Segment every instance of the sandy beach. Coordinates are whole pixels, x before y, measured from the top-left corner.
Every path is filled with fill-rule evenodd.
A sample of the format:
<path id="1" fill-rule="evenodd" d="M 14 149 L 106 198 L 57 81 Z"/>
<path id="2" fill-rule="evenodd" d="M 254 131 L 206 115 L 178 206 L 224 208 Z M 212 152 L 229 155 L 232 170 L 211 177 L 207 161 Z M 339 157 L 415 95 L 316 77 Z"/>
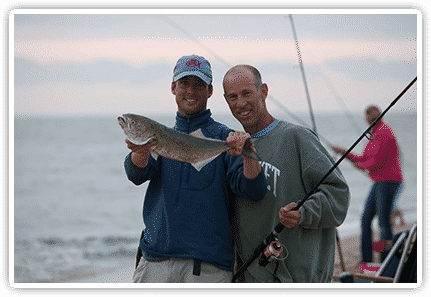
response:
<path id="1" fill-rule="evenodd" d="M 346 272 L 353 273 L 360 273 L 358 266 L 361 259 L 360 244 L 360 234 L 353 236 L 345 238 L 340 238 L 342 255 L 345 268 Z M 338 247 L 336 247 L 335 262 L 334 272 L 334 276 L 338 277 L 343 271 L 340 257 Z M 398 224 L 393 226 L 393 234 L 395 235 L 400 232 L 411 229 L 414 224 L 413 222 L 408 222 L 404 226 Z M 374 241 L 380 240 L 378 234 L 374 229 Z M 379 257 L 378 253 L 374 252 L 374 262 L 378 262 Z"/>

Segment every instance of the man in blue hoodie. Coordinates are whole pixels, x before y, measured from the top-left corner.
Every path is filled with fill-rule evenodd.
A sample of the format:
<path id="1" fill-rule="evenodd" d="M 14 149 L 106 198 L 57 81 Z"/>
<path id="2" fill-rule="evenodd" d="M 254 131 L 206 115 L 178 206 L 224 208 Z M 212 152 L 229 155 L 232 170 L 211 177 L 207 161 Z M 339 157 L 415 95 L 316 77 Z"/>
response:
<path id="1" fill-rule="evenodd" d="M 174 68 L 171 92 L 175 97 L 178 108 L 174 129 L 188 134 L 200 128 L 205 137 L 227 141 L 231 149 L 226 153 L 221 154 L 198 172 L 189 164 L 160 157 L 155 160 L 149 153 L 153 143 L 142 146 L 136 146 L 126 140 L 127 145 L 131 152 L 125 159 L 125 168 L 128 178 L 137 185 L 150 181 L 145 197 L 143 211 L 144 228 L 139 246 L 142 256 L 137 265 L 132 282 L 231 282 L 233 261 L 233 242 L 229 219 L 233 197 L 238 196 L 251 201 L 260 201 L 266 193 L 266 180 L 258 161 L 240 155 L 245 142 L 251 136 L 247 133 L 232 130 L 214 120 L 206 103 L 213 93 L 211 65 L 204 57 L 194 55 L 181 57 Z"/>

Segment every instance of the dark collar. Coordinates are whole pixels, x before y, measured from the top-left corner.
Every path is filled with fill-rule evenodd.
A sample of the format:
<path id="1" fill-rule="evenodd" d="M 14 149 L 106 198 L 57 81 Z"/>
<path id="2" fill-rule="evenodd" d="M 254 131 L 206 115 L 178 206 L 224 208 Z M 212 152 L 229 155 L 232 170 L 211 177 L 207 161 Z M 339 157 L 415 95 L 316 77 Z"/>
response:
<path id="1" fill-rule="evenodd" d="M 194 131 L 198 129 L 199 128 L 203 128 L 209 126 L 215 121 L 211 118 L 212 112 L 208 109 L 198 114 L 188 117 L 181 115 L 177 112 L 175 125 L 174 129 L 182 132 L 189 133 Z"/>

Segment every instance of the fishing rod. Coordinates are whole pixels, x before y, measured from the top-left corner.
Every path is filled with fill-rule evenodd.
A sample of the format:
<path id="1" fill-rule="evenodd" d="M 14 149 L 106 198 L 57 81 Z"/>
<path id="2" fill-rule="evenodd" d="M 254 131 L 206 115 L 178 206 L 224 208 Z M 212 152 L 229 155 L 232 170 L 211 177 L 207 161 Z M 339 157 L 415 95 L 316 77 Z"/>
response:
<path id="1" fill-rule="evenodd" d="M 300 54 L 299 43 L 297 37 L 292 15 L 290 13 L 289 17 L 291 24 L 293 33 L 296 43 L 298 54 L 304 85 L 305 85 L 307 98 L 310 109 L 310 114 L 311 120 L 313 124 L 314 131 L 317 135 L 317 126 L 315 122 L 314 117 L 311 106 L 311 100 L 310 96 L 308 92 L 307 85 L 305 77 L 305 72 L 302 63 L 301 55 Z M 341 247 L 341 243 L 337 229 L 335 229 L 335 231 L 337 247 L 339 254 L 340 261 L 343 272 L 345 271 L 344 259 L 343 256 Z M 322 69 L 321 71 L 323 76 L 326 82 L 326 76 L 324 75 Z M 336 93 L 334 88 L 333 88 L 332 92 Z M 329 144 L 330 148 L 333 145 Z"/>
<path id="2" fill-rule="evenodd" d="M 305 78 L 305 72 L 303 67 L 302 66 L 302 61 L 299 48 L 299 43 L 297 38 L 294 24 L 292 15 L 289 15 L 290 20 L 294 37 L 296 41 L 296 45 L 300 62 L 301 69 L 302 73 L 303 81 L 307 91 L 307 84 Z M 344 260 L 342 252 L 341 243 L 337 229 L 335 229 L 337 248 L 339 255 L 341 266 L 344 273 L 345 271 L 345 267 Z M 311 120 L 314 126 L 314 131 L 317 135 L 317 127 L 315 123 L 313 113 L 311 107 L 311 99 L 308 92 L 307 93 L 306 91 L 309 106 L 310 108 L 310 112 Z M 336 88 L 333 88 L 329 81 L 320 67 L 318 67 L 321 72 L 324 79 L 326 83 L 330 86 L 333 93 L 334 93 L 337 100 L 340 104 L 339 96 L 336 95 L 338 94 L 335 89 Z M 321 140 L 325 140 L 330 147 L 332 146 L 325 138 Z M 360 132 L 360 129 L 357 125 L 357 129 L 358 127 Z"/>
<path id="3" fill-rule="evenodd" d="M 292 15 L 290 13 L 289 17 L 291 24 L 293 33 L 295 40 L 298 55 L 299 63 L 299 67 L 300 67 L 304 85 L 310 113 L 313 127 L 313 131 L 317 132 L 315 120 L 312 109 L 308 88 L 306 80 L 305 73 L 303 65 L 300 51 L 299 47 L 299 43 L 297 37 L 293 19 Z"/>
<path id="4" fill-rule="evenodd" d="M 225 60 L 208 47 L 198 40 L 192 35 L 190 34 L 183 28 L 166 15 L 160 15 L 163 20 L 168 24 L 190 38 L 195 43 L 203 48 L 212 55 L 220 62 L 224 65 L 229 68 L 232 66 Z M 309 125 L 304 121 L 286 108 L 282 103 L 274 97 L 268 93 L 268 99 L 272 101 L 282 110 L 288 115 L 295 119 L 299 123 L 303 125 L 308 127 Z M 329 146 L 333 145 L 325 138 L 321 135 L 318 134 L 316 130 L 313 130 L 319 138 Z"/>
<path id="5" fill-rule="evenodd" d="M 370 140 L 375 139 L 371 132 L 372 129 L 381 119 L 398 101 L 408 90 L 416 81 L 418 77 L 415 77 L 403 91 L 398 95 L 378 118 L 369 126 L 355 142 L 343 155 L 332 167 L 316 185 L 302 200 L 298 202 L 297 206 L 291 210 L 296 211 L 317 191 L 318 188 L 324 181 L 338 166 L 347 156 L 361 140 L 365 137 Z M 236 282 L 235 281 L 254 260 L 258 258 L 261 254 L 271 242 L 277 240 L 277 236 L 282 232 L 285 227 L 282 223 L 278 223 L 274 228 L 272 232 L 265 238 L 253 252 L 252 256 L 241 266 L 232 278 L 232 282 Z"/>

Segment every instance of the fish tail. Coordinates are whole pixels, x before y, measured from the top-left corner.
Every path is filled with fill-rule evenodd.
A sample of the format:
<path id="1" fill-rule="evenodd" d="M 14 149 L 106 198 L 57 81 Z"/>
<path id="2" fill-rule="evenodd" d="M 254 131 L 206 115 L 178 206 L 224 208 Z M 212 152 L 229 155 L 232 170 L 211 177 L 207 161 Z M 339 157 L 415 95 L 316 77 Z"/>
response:
<path id="1" fill-rule="evenodd" d="M 252 150 L 248 150 L 244 149 L 243 151 L 243 155 L 250 158 L 257 160 L 257 161 L 261 161 L 261 158 L 259 156 L 256 152 Z"/>
<path id="2" fill-rule="evenodd" d="M 247 157 L 250 158 L 260 161 L 261 161 L 261 159 L 257 153 L 253 150 L 252 145 L 252 141 L 246 141 L 245 145 L 244 145 L 242 154 Z"/>

